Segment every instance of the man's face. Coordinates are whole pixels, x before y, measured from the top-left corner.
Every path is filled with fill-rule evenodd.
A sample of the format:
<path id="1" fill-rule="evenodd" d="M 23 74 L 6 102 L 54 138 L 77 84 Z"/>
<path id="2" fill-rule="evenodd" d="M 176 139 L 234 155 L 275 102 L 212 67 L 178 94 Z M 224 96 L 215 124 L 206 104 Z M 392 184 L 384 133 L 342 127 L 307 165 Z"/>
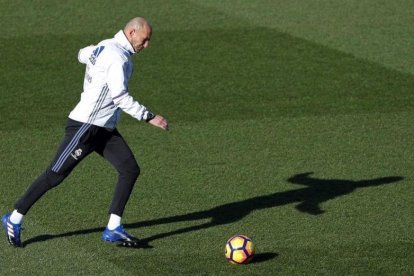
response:
<path id="1" fill-rule="evenodd" d="M 134 31 L 131 36 L 131 44 L 134 49 L 135 52 L 138 53 L 143 49 L 148 47 L 151 36 L 151 28 L 147 25 L 144 26 L 144 27 L 139 30 L 134 30 Z"/>

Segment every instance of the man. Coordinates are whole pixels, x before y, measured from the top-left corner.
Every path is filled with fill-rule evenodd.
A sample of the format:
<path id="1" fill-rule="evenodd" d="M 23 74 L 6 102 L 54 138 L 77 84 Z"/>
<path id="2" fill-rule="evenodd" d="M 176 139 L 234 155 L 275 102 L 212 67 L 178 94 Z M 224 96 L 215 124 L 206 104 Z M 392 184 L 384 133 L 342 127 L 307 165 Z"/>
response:
<path id="1" fill-rule="evenodd" d="M 168 131 L 168 122 L 161 115 L 156 115 L 143 105 L 134 100 L 128 91 L 128 81 L 132 73 L 132 55 L 138 53 L 149 46 L 152 30 L 150 25 L 144 18 L 138 17 L 129 21 L 113 38 L 102 41 L 95 46 L 91 45 L 80 50 L 78 56 L 80 62 L 86 65 L 84 88 L 80 101 L 69 115 L 64 138 L 53 161 L 43 174 L 36 179 L 21 198 L 16 202 L 14 212 L 2 216 L 2 223 L 10 244 L 17 247 L 22 247 L 20 235 L 23 217 L 35 202 L 39 199 L 50 189 L 61 183 L 81 160 L 91 153 L 96 152 L 110 162 L 118 172 L 118 179 L 109 212 L 110 216 L 108 224 L 102 235 L 102 240 L 132 247 L 140 241 L 126 232 L 121 223 L 123 212 L 140 170 L 132 152 L 123 138 L 116 128 L 122 110 L 138 120 L 142 120 Z"/>

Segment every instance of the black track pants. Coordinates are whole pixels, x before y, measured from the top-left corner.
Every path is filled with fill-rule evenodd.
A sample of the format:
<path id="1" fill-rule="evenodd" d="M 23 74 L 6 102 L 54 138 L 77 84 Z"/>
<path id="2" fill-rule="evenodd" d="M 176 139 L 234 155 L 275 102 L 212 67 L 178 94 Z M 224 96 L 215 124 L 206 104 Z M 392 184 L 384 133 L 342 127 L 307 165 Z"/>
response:
<path id="1" fill-rule="evenodd" d="M 81 160 L 91 153 L 96 152 L 102 156 L 112 164 L 118 172 L 118 178 L 109 213 L 122 216 L 126 204 L 129 198 L 136 180 L 139 176 L 140 170 L 135 158 L 132 152 L 121 135 L 116 129 L 112 130 L 68 119 L 67 125 L 65 131 L 65 136 L 52 163 L 31 185 L 26 192 L 18 201 L 15 206 L 19 213 L 26 214 L 34 203 L 39 199 L 50 189 L 57 186 L 65 179 Z"/>

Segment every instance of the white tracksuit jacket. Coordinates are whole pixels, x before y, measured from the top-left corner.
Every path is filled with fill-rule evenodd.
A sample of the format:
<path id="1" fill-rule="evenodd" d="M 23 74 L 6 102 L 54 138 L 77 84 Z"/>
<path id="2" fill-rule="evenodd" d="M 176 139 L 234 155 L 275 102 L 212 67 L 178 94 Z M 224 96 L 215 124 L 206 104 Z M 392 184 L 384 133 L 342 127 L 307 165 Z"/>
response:
<path id="1" fill-rule="evenodd" d="M 133 66 L 131 56 L 135 53 L 133 48 L 121 29 L 112 39 L 103 40 L 97 45 L 92 45 L 84 48 L 79 51 L 78 58 L 79 62 L 86 64 L 86 69 L 83 90 L 80 101 L 69 115 L 69 118 L 81 122 L 112 129 L 115 128 L 119 120 L 121 110 L 129 114 L 133 117 L 139 120 L 146 120 L 150 112 L 146 107 L 135 101 L 128 91 L 128 82 L 133 70 Z"/>

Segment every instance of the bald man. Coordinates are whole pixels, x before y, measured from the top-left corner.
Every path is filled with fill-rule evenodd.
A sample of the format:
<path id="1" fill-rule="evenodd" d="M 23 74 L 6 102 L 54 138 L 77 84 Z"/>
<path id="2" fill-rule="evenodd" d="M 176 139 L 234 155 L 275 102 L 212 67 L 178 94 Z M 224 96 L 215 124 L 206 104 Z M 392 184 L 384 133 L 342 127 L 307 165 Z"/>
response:
<path id="1" fill-rule="evenodd" d="M 16 202 L 14 211 L 2 217 L 2 224 L 5 230 L 9 243 L 14 246 L 21 247 L 21 225 L 24 217 L 32 206 L 49 190 L 57 186 L 66 178 L 79 162 L 92 152 L 96 152 L 108 161 L 118 171 L 118 178 L 109 212 L 109 222 L 102 235 L 104 241 L 130 246 L 140 245 L 140 241 L 126 232 L 121 223 L 121 218 L 135 183 L 140 173 L 140 169 L 132 152 L 124 139 L 116 128 L 122 110 L 137 120 L 146 122 L 164 130 L 168 130 L 167 120 L 160 115 L 156 115 L 146 107 L 135 100 L 129 93 L 128 82 L 133 71 L 132 56 L 147 48 L 151 39 L 152 29 L 149 23 L 144 18 L 138 17 L 129 21 L 113 38 L 102 41 L 96 45 L 87 46 L 79 51 L 78 58 L 79 62 L 86 65 L 83 89 L 79 103 L 69 114 L 65 131 L 65 135 L 55 157 L 48 168 L 34 181 L 23 196 Z"/>

